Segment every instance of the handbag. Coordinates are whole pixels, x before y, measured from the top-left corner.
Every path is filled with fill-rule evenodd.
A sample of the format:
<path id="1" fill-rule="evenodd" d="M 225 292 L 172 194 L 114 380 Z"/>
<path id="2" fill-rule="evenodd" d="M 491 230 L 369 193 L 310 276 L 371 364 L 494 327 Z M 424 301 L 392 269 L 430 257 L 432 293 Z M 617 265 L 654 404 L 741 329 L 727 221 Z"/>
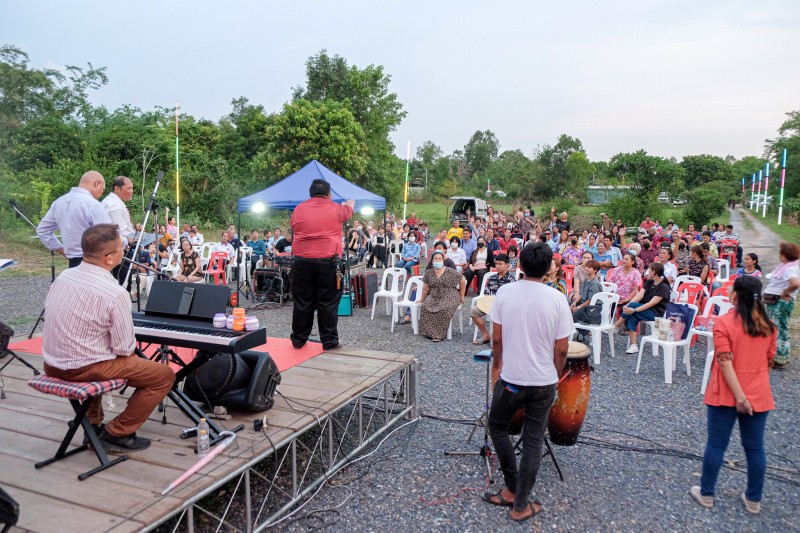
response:
<path id="1" fill-rule="evenodd" d="M 603 307 L 602 302 L 594 305 L 590 305 L 586 307 L 585 312 L 585 323 L 592 325 L 598 325 L 601 323 L 602 311 Z"/>

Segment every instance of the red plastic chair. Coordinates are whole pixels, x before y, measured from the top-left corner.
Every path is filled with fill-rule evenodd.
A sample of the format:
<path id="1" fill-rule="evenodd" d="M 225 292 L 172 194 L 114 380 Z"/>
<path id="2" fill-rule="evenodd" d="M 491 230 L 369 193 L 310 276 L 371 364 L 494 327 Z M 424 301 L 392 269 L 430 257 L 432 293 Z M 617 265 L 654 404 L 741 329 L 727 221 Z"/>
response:
<path id="1" fill-rule="evenodd" d="M 562 258 L 561 254 L 557 253 L 554 253 L 551 257 L 559 263 L 560 263 Z"/>
<path id="2" fill-rule="evenodd" d="M 573 285 L 574 273 L 575 265 L 563 265 L 562 268 L 564 272 L 566 285 L 569 293 L 573 292 Z"/>
<path id="3" fill-rule="evenodd" d="M 733 269 L 737 267 L 736 261 L 737 253 L 737 249 L 739 245 L 738 241 L 730 239 L 726 239 L 721 242 L 719 253 L 719 258 L 729 260 L 730 264 L 730 268 Z"/>
<path id="4" fill-rule="evenodd" d="M 699 283 L 683 283 L 676 289 L 679 295 L 678 299 L 678 303 L 688 303 L 700 307 L 704 294 L 704 286 Z M 684 292 L 686 295 L 686 301 L 682 300 Z"/>
<path id="5" fill-rule="evenodd" d="M 225 265 L 228 259 L 228 254 L 225 252 L 213 252 L 209 259 L 209 264 L 211 268 L 201 271 L 205 276 L 214 275 L 214 284 L 219 285 L 221 280 L 223 285 L 227 285 L 226 272 L 226 267 Z"/>

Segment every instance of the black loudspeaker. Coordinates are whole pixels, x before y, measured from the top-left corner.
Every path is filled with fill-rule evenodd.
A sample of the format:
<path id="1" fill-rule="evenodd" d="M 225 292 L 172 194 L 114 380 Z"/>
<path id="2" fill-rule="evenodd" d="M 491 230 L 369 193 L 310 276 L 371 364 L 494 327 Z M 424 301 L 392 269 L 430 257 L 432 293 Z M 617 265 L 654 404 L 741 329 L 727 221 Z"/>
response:
<path id="1" fill-rule="evenodd" d="M 276 387 L 281 381 L 281 376 L 276 365 L 268 353 L 253 351 L 245 351 L 238 354 L 217 354 L 185 379 L 184 391 L 190 399 L 212 406 L 222 406 L 231 409 L 254 412 L 268 410 L 273 406 Z"/>
<path id="2" fill-rule="evenodd" d="M 19 516 L 19 504 L 7 493 L 0 487 L 0 524 L 4 524 L 6 526 L 1 530 L 5 532 L 17 523 Z"/>

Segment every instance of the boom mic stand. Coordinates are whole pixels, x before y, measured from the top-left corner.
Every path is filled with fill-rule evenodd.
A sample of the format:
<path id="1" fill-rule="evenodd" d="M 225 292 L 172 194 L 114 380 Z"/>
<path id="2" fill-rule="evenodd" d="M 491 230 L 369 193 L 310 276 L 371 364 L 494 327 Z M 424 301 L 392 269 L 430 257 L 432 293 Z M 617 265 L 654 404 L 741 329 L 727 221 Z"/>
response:
<path id="1" fill-rule="evenodd" d="M 24 219 L 35 231 L 38 227 L 30 221 L 20 210 L 15 200 L 10 198 L 8 201 L 9 204 L 15 212 L 17 217 Z M 40 322 L 44 322 L 44 308 L 43 308 L 28 335 L 28 339 L 31 339 Z M 51 285 L 55 279 L 55 252 L 50 250 L 51 258 Z"/>
<path id="2" fill-rule="evenodd" d="M 164 171 L 160 171 L 157 176 L 155 186 L 150 198 L 149 203 L 145 211 L 144 218 L 142 225 L 142 233 L 147 226 L 147 222 L 151 212 L 153 212 L 156 208 L 155 198 L 164 175 Z M 129 262 L 127 271 L 121 283 L 123 287 L 126 286 L 127 282 L 132 270 L 132 266 Z M 132 257 L 137 259 L 141 241 L 141 233 L 138 239 L 137 238 Z"/>

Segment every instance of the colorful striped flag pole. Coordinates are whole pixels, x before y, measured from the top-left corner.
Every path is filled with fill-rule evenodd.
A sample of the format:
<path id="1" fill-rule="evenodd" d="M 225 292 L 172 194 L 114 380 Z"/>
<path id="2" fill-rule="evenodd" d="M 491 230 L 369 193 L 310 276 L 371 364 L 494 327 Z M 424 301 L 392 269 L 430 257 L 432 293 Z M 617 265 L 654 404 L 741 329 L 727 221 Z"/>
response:
<path id="1" fill-rule="evenodd" d="M 405 177 L 404 188 L 404 197 L 403 216 L 403 220 L 406 221 L 406 212 L 408 196 L 409 181 L 410 163 L 410 141 L 408 141 L 407 148 L 407 160 Z"/>
<path id="2" fill-rule="evenodd" d="M 782 168 L 781 172 L 780 197 L 779 204 L 778 221 L 778 225 L 781 225 L 782 219 L 783 202 L 784 192 L 784 186 L 786 170 L 787 149 L 784 147 L 782 154 L 782 162 L 781 164 Z"/>
<path id="3" fill-rule="evenodd" d="M 745 179 L 743 176 L 742 181 L 742 202 L 744 203 L 746 198 L 745 185 Z"/>
<path id="4" fill-rule="evenodd" d="M 765 218 L 766 214 L 767 206 L 768 188 L 769 184 L 769 177 L 770 165 L 768 161 L 766 164 L 765 182 L 764 191 L 764 198 L 763 205 L 762 218 Z"/>
<path id="5" fill-rule="evenodd" d="M 759 211 L 761 198 L 762 178 L 763 172 L 761 169 L 758 174 L 758 191 L 756 197 L 756 210 L 755 208 L 756 213 Z"/>
<path id="6" fill-rule="evenodd" d="M 751 190 L 750 207 L 752 211 L 754 199 L 755 183 L 755 173 L 753 173 L 751 179 Z"/>
<path id="7" fill-rule="evenodd" d="M 176 224 L 180 231 L 181 226 L 180 223 L 180 177 L 179 154 L 179 103 L 176 99 L 175 118 L 175 131 L 176 135 L 175 144 L 176 168 Z"/>

